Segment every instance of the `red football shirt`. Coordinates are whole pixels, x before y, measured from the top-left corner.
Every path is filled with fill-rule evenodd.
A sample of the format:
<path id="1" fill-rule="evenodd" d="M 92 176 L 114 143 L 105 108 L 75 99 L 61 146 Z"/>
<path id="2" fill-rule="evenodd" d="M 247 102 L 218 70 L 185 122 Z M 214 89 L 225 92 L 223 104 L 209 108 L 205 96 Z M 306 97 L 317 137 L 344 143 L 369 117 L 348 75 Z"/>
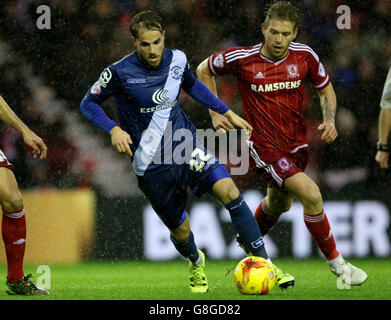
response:
<path id="1" fill-rule="evenodd" d="M 303 106 L 304 94 L 304 80 L 307 79 L 314 88 L 321 90 L 329 84 L 329 77 L 315 52 L 307 45 L 292 42 L 289 47 L 287 55 L 280 60 L 274 61 L 264 56 L 260 53 L 263 43 L 249 47 L 235 47 L 215 53 L 209 57 L 209 69 L 215 75 L 231 74 L 236 76 L 241 97 L 244 117 L 254 129 L 250 140 L 261 146 L 274 148 L 286 152 L 295 151 L 299 148 L 307 146 L 307 133 L 301 113 Z"/>

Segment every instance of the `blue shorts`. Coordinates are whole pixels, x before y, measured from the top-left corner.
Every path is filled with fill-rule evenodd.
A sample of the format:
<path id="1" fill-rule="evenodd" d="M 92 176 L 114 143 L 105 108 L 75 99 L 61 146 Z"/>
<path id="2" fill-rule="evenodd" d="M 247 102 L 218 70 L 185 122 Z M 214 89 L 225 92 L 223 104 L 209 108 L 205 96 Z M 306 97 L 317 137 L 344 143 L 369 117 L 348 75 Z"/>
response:
<path id="1" fill-rule="evenodd" d="M 205 193 L 211 192 L 213 185 L 219 180 L 230 176 L 224 165 L 220 164 L 217 159 L 215 163 L 205 166 L 203 171 L 195 171 L 191 170 L 188 164 L 176 165 L 170 167 L 166 170 L 159 173 L 143 176 L 137 176 L 138 180 L 138 185 L 150 202 L 154 210 L 169 229 L 173 229 L 181 225 L 184 221 L 186 217 L 186 207 L 188 196 L 187 190 L 189 186 L 193 193 L 198 197 Z"/>

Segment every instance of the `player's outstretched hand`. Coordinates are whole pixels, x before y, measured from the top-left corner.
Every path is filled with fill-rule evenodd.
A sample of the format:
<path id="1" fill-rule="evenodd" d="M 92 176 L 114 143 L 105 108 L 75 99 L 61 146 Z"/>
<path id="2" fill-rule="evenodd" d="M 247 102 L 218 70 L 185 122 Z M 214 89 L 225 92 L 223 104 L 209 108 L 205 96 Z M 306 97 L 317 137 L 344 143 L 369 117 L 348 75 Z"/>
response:
<path id="1" fill-rule="evenodd" d="M 27 145 L 33 149 L 33 155 L 35 159 L 39 156 L 40 159 L 45 159 L 47 155 L 47 147 L 41 138 L 34 133 L 34 132 L 27 128 L 26 129 L 22 131 L 23 138 L 26 145 Z"/>
<path id="2" fill-rule="evenodd" d="M 229 121 L 231 124 L 237 128 L 243 129 L 247 130 L 247 139 L 250 139 L 251 135 L 253 129 L 249 123 L 235 113 L 231 110 L 228 110 L 224 115 Z"/>
<path id="3" fill-rule="evenodd" d="M 326 120 L 321 124 L 319 125 L 318 130 L 323 131 L 322 135 L 321 136 L 321 141 L 328 144 L 332 142 L 337 138 L 338 134 L 334 123 L 330 120 Z"/>
<path id="4" fill-rule="evenodd" d="M 215 130 L 219 130 L 225 132 L 229 131 L 227 130 L 235 129 L 234 127 L 227 118 L 223 115 L 218 113 L 211 110 L 210 109 L 210 113 L 213 126 Z"/>
<path id="5" fill-rule="evenodd" d="M 112 128 L 110 132 L 112 145 L 117 151 L 121 153 L 125 153 L 131 156 L 133 155 L 132 150 L 131 152 L 130 144 L 132 144 L 132 141 L 129 134 L 118 126 L 116 126 Z"/>

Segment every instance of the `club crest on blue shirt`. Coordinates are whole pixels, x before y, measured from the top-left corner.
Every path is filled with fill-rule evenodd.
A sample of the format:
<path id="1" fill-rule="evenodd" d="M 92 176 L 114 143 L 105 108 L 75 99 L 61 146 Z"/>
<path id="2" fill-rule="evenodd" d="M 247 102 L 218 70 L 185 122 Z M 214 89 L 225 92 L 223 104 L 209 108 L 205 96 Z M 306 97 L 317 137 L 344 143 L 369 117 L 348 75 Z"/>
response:
<path id="1" fill-rule="evenodd" d="M 171 68 L 170 73 L 171 77 L 175 79 L 175 80 L 179 80 L 181 77 L 183 72 L 181 67 L 176 65 Z"/>

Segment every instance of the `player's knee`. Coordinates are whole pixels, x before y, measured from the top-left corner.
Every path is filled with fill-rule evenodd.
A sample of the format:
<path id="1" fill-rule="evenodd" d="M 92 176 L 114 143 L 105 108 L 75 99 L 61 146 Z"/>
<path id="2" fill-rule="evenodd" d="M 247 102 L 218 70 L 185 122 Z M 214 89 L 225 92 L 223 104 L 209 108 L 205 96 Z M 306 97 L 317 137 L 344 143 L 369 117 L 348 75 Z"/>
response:
<path id="1" fill-rule="evenodd" d="M 215 184 L 212 189 L 213 193 L 217 198 L 219 200 L 225 205 L 226 205 L 235 200 L 239 197 L 240 193 L 240 192 L 231 178 L 224 178 L 226 179 L 222 179 Z"/>
<path id="2" fill-rule="evenodd" d="M 279 199 L 275 199 L 277 200 L 269 200 L 266 205 L 270 212 L 276 215 L 281 215 L 281 214 L 290 210 L 292 202 L 290 201 L 282 201 Z"/>
<path id="3" fill-rule="evenodd" d="M 240 192 L 236 186 L 232 179 L 225 179 L 224 184 L 223 188 L 222 186 L 223 192 L 223 203 L 226 204 L 227 204 L 235 200 L 240 196 Z"/>
<path id="4" fill-rule="evenodd" d="M 23 205 L 23 200 L 21 194 L 18 192 L 11 192 L 5 191 L 7 192 L 2 193 L 2 196 L 0 202 L 2 208 L 6 211 L 16 211 L 21 209 Z"/>
<path id="5" fill-rule="evenodd" d="M 240 191 L 236 188 L 238 187 L 234 186 L 232 188 L 228 190 L 227 195 L 226 195 L 228 200 L 226 201 L 229 203 L 235 200 L 239 197 L 240 193 Z"/>
<path id="6" fill-rule="evenodd" d="M 322 198 L 321 193 L 318 187 L 315 185 L 316 186 L 312 186 L 305 192 L 304 199 L 304 204 L 308 206 L 315 207 L 316 207 L 322 206 Z"/>

